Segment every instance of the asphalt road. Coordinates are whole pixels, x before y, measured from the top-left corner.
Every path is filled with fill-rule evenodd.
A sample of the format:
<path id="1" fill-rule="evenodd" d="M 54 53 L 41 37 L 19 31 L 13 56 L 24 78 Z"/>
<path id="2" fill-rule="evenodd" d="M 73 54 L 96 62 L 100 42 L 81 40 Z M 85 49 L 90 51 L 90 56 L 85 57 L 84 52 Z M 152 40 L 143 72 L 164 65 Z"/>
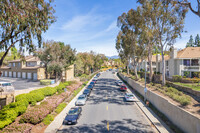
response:
<path id="1" fill-rule="evenodd" d="M 120 91 L 118 86 L 115 85 L 116 78 L 115 74 L 114 76 L 111 72 L 103 72 L 99 78 L 97 83 L 90 96 L 85 106 L 82 107 L 82 114 L 79 119 L 77 124 L 75 125 L 62 125 L 58 133 L 98 133 L 100 132 L 105 133 L 109 132 L 116 133 L 120 132 L 121 133 L 133 133 L 156 132 L 148 120 L 139 108 L 134 102 L 125 102 L 124 97 L 124 92 Z"/>

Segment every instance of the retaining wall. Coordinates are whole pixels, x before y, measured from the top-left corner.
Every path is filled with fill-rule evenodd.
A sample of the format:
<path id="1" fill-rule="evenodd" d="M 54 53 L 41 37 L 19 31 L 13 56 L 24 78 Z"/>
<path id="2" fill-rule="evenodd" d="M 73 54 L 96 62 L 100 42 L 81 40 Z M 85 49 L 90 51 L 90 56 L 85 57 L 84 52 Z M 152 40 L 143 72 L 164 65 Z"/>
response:
<path id="1" fill-rule="evenodd" d="M 194 115 L 187 111 L 186 111 L 179 107 L 175 105 L 163 97 L 153 92 L 148 90 L 146 95 L 148 100 L 161 112 L 174 124 L 185 132 L 188 133 L 200 133 L 200 118 L 195 117 Z M 141 85 L 135 81 L 119 73 L 119 76 L 124 80 L 134 89 L 142 95 L 144 96 L 144 86 Z"/>

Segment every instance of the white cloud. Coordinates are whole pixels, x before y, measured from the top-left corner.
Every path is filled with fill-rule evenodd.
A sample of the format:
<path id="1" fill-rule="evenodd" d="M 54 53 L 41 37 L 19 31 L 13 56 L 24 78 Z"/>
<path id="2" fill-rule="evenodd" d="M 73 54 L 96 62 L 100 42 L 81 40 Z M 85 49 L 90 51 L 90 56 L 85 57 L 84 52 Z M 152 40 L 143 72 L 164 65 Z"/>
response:
<path id="1" fill-rule="evenodd" d="M 81 31 L 89 28 L 92 27 L 98 26 L 98 24 L 100 24 L 108 17 L 100 15 L 94 13 L 95 8 L 94 10 L 93 8 L 90 12 L 84 15 L 79 15 L 74 17 L 70 20 L 67 22 L 61 27 L 63 30 L 76 32 L 77 31 Z"/>

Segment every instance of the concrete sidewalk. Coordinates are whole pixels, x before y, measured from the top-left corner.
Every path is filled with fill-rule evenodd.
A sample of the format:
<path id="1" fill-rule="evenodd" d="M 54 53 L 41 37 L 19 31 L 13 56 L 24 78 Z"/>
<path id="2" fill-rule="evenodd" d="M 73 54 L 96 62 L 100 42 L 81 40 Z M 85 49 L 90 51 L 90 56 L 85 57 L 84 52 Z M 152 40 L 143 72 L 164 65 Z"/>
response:
<path id="1" fill-rule="evenodd" d="M 91 78 L 87 85 L 83 88 L 82 89 L 76 96 L 76 97 L 73 98 L 63 110 L 62 112 L 55 117 L 53 122 L 51 122 L 51 124 L 45 129 L 45 133 L 54 133 L 61 128 L 63 121 L 66 116 L 66 112 L 67 114 L 68 112 L 70 109 L 70 108 L 75 106 L 75 103 L 78 98 L 83 92 L 84 90 L 93 78 Z"/>
<path id="2" fill-rule="evenodd" d="M 142 100 L 138 100 L 140 99 L 134 92 L 135 91 L 131 88 L 128 88 L 127 92 L 132 92 L 134 94 L 135 94 L 137 100 L 137 102 L 136 103 L 141 110 L 144 114 L 155 127 L 156 128 L 158 132 L 163 133 L 169 133 L 174 132 L 158 117 L 149 107 L 148 108 Z M 116 75 L 115 75 L 118 80 L 120 78 Z M 125 82 L 124 84 L 126 84 Z"/>

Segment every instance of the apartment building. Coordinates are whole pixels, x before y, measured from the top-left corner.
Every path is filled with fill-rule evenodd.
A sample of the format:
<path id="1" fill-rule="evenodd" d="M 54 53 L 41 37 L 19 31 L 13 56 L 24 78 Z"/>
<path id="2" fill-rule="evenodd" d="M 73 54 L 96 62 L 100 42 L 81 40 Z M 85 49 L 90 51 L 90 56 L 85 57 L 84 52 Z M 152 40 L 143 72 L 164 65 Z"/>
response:
<path id="1" fill-rule="evenodd" d="M 42 62 L 40 61 L 38 57 L 30 56 L 28 56 L 23 59 L 25 60 L 20 59 L 14 60 L 9 62 L 8 66 L 4 66 L 0 68 L 0 70 L 2 74 L 1 76 L 6 77 L 20 78 L 25 79 L 36 80 L 40 80 L 45 78 L 45 70 L 43 66 L 42 67 Z"/>
<path id="2" fill-rule="evenodd" d="M 174 75 L 178 75 L 185 76 L 192 78 L 196 76 L 195 72 L 200 72 L 200 47 L 188 47 L 179 51 L 175 48 L 172 49 L 169 55 L 166 55 L 164 56 L 165 62 L 164 61 L 165 67 L 166 76 L 170 78 Z M 156 55 L 153 55 L 152 58 L 152 63 L 153 71 L 162 73 L 162 58 L 160 54 Z M 145 61 L 142 61 L 141 64 L 141 69 L 145 69 Z M 149 66 L 148 59 L 146 59 L 147 63 L 146 66 L 148 72 L 149 70 Z"/>

